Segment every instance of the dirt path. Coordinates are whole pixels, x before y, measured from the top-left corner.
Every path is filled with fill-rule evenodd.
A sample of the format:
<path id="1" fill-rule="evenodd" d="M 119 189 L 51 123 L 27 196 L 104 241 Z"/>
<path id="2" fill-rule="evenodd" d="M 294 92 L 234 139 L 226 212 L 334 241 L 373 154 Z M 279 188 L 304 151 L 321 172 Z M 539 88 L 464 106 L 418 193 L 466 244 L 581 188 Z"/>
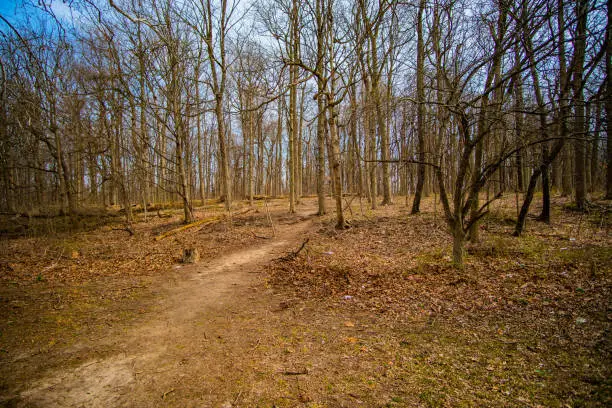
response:
<path id="1" fill-rule="evenodd" d="M 151 319 L 133 327 L 113 327 L 111 335 L 95 344 L 82 344 L 78 347 L 89 349 L 88 356 L 95 355 L 98 349 L 103 357 L 90 359 L 75 367 L 58 369 L 40 374 L 41 378 L 35 379 L 20 393 L 18 406 L 70 407 L 150 406 L 231 406 L 237 397 L 223 388 L 226 381 L 231 381 L 237 360 L 248 356 L 249 348 L 258 346 L 256 338 L 250 337 L 264 321 L 272 306 L 270 299 L 271 291 L 267 291 L 256 274 L 264 264 L 295 248 L 312 225 L 311 220 L 278 227 L 276 238 L 263 241 L 260 245 L 223 256 L 211 262 L 183 267 L 180 279 L 160 296 L 158 311 Z"/>
<path id="2" fill-rule="evenodd" d="M 8 316 L 0 330 L 0 407 L 295 407 L 312 408 L 475 406 L 483 407 L 518 406 L 610 406 L 610 312 L 610 239 L 599 218 L 588 225 L 580 215 L 559 209 L 564 220 L 517 241 L 506 229 L 509 210 L 484 223 L 482 246 L 471 247 L 465 271 L 453 268 L 445 257 L 452 245 L 429 199 L 429 211 L 418 217 L 408 217 L 408 206 L 385 207 L 353 221 L 351 230 L 335 232 L 332 217 L 303 217 L 314 210 L 312 203 L 300 216 L 290 215 L 279 205 L 275 214 L 276 239 L 260 240 L 252 235 L 270 232 L 261 215 L 235 220 L 232 230 L 201 232 L 187 239 L 163 242 L 172 248 L 163 266 L 141 276 L 110 272 L 82 285 L 38 282 L 0 291 L 0 310 Z M 214 260 L 187 267 L 165 268 L 186 245 L 198 245 L 211 260 L 222 245 L 235 245 Z M 121 238 L 110 261 L 119 265 L 129 260 L 115 256 L 129 242 L 129 258 L 140 259 L 152 249 Z M 270 262 L 300 246 L 306 236 L 311 240 L 297 259 L 287 262 Z"/>

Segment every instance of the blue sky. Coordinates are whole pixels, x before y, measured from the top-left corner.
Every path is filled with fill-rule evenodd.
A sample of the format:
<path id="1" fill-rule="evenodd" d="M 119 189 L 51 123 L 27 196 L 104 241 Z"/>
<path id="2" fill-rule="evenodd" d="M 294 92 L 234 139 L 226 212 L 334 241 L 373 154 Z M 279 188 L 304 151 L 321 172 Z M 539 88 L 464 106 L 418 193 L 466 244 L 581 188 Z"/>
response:
<path id="1" fill-rule="evenodd" d="M 24 21 L 25 17 L 34 17 L 37 15 L 42 16 L 44 13 L 42 9 L 38 6 L 38 0 L 0 0 L 0 14 L 12 23 L 16 23 Z M 60 0 L 43 0 L 51 8 L 58 19 L 63 20 L 71 20 L 71 10 L 67 2 Z"/>
<path id="2" fill-rule="evenodd" d="M 8 19 L 14 16 L 16 0 L 1 0 L 0 3 L 0 14 L 6 18 Z"/>

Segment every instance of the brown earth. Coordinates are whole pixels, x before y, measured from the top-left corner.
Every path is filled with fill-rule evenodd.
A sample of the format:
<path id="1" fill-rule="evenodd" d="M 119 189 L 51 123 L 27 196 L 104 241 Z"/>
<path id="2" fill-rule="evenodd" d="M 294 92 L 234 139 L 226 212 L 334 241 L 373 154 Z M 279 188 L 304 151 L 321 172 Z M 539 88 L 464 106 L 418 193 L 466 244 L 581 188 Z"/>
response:
<path id="1" fill-rule="evenodd" d="M 211 407 L 496 406 L 607 406 L 610 401 L 610 268 L 612 262 L 609 214 L 582 216 L 563 209 L 557 202 L 553 225 L 530 224 L 531 233 L 520 239 L 510 237 L 509 203 L 499 205 L 482 227 L 483 243 L 469 246 L 464 270 L 453 269 L 449 262 L 450 242 L 439 213 L 429 202 L 421 216 L 409 217 L 407 207 L 396 205 L 372 212 L 355 203 L 351 209 L 352 229 L 334 231 L 332 217 L 313 217 L 315 200 L 307 199 L 296 216 L 287 216 L 284 202 L 270 205 L 275 237 L 264 209 L 235 218 L 231 226 L 221 223 L 154 243 L 150 238 L 179 224 L 162 220 L 136 225 L 136 238 L 108 229 L 62 237 L 61 245 L 53 243 L 45 260 L 34 261 L 30 251 L 42 242 L 34 237 L 10 242 L 17 255 L 11 258 L 5 248 L 4 262 L 11 265 L 1 287 L 2 323 L 0 341 L 0 405 L 23 407 L 80 407 L 125 406 Z M 181 247 L 198 246 L 203 258 L 197 265 L 178 265 Z M 59 264 L 41 277 L 39 265 Z M 309 241 L 296 257 L 286 255 L 297 251 L 307 237 Z M 56 256 L 58 246 L 69 247 L 62 256 Z"/>
<path id="2" fill-rule="evenodd" d="M 255 338 L 249 338 L 249 332 L 237 333 L 240 349 L 225 348 L 227 327 L 234 320 L 251 319 L 266 312 L 270 305 L 261 289 L 257 287 L 256 274 L 263 264 L 282 255 L 311 224 L 303 221 L 299 226 L 281 227 L 277 237 L 253 248 L 248 248 L 231 253 L 204 265 L 182 267 L 176 285 L 161 293 L 154 307 L 156 311 L 151 317 L 130 327 L 119 327 L 120 332 L 97 344 L 87 344 L 88 354 L 96 354 L 98 350 L 115 350 L 115 353 L 94 358 L 67 370 L 63 367 L 48 372 L 28 385 L 18 396 L 26 403 L 46 407 L 62 407 L 153 406 L 160 403 L 160 399 L 185 398 L 185 392 L 197 397 L 186 405 L 212 405 L 235 401 L 235 395 L 215 385 L 215 377 L 225 377 L 225 372 L 235 370 L 233 359 L 244 354 Z M 202 382 L 192 383 L 195 378 L 208 380 Z"/>

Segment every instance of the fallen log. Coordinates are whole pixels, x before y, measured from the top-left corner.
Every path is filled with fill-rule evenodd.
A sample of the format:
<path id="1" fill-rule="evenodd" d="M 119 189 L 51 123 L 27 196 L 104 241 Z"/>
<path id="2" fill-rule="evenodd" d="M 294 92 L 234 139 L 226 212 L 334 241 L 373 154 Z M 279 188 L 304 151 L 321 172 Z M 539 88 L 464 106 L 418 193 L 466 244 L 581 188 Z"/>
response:
<path id="1" fill-rule="evenodd" d="M 187 224 L 173 229 L 159 235 L 155 237 L 155 241 L 159 241 L 169 236 L 171 236 L 183 231 L 199 226 L 216 222 L 218 222 L 227 218 L 227 214 L 223 214 L 211 217 L 210 217 Z M 252 208 L 248 208 L 243 210 L 231 214 L 231 217 L 242 215 L 252 210 Z"/>
<path id="2" fill-rule="evenodd" d="M 200 220 L 178 227 L 156 236 L 154 240 L 159 241 L 167 237 L 174 235 L 178 233 L 192 228 L 203 224 L 221 220 L 226 216 L 224 215 L 219 215 L 221 216 L 211 217 Z"/>

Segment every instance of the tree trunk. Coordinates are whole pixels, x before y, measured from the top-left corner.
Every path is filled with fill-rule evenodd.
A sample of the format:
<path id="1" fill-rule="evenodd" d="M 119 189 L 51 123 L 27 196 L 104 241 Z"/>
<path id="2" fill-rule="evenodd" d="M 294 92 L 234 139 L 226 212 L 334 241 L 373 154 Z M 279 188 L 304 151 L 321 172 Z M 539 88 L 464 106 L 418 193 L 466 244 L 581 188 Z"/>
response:
<path id="1" fill-rule="evenodd" d="M 424 57 L 425 52 L 424 48 L 423 15 L 426 4 L 426 0 L 420 0 L 417 17 L 417 55 L 416 80 L 417 84 L 416 88 L 417 94 L 417 127 L 418 149 L 418 162 L 417 183 L 411 213 L 416 214 L 420 212 L 420 205 L 425 179 L 425 117 L 424 67 Z"/>
<path id="2" fill-rule="evenodd" d="M 514 236 L 520 236 L 524 229 L 525 225 L 526 218 L 531 204 L 533 199 L 534 194 L 538 179 L 541 174 L 541 167 L 538 167 L 533 173 L 530 179 L 523 201 L 517 220 L 515 227 Z"/>
<path id="3" fill-rule="evenodd" d="M 588 4 L 588 0 L 577 0 L 576 5 L 576 16 L 577 20 L 576 35 L 574 43 L 575 60 L 572 84 L 574 96 L 574 104 L 575 114 L 573 130 L 575 139 L 574 142 L 574 160 L 575 170 L 574 174 L 575 192 L 575 201 L 576 207 L 580 210 L 586 209 L 586 179 L 585 156 L 585 107 L 583 87 L 583 77 L 586 43 L 586 39 Z"/>
<path id="4" fill-rule="evenodd" d="M 606 33 L 607 37 L 606 56 L 606 96 L 605 100 L 606 120 L 606 129 L 607 151 L 606 160 L 607 164 L 606 181 L 606 199 L 612 199 L 612 86 L 611 82 L 612 74 L 612 4 L 608 1 L 607 8 L 607 17 L 608 17 Z"/>
<path id="5" fill-rule="evenodd" d="M 276 145 L 277 147 L 275 163 L 276 161 L 275 172 L 275 194 L 278 198 L 278 196 L 282 195 L 282 177 L 281 170 L 283 166 L 282 161 L 283 154 L 282 153 L 282 143 L 283 121 L 283 98 L 279 98 L 277 107 L 278 113 L 276 136 L 277 140 Z"/>
<path id="6" fill-rule="evenodd" d="M 296 204 L 300 204 L 300 200 L 303 193 L 303 162 L 302 158 L 303 152 L 303 135 L 302 135 L 304 116 L 305 92 L 305 87 L 302 87 L 300 92 L 299 115 L 296 134 L 296 158 L 295 162 L 296 168 Z"/>
<path id="7" fill-rule="evenodd" d="M 298 122 L 297 115 L 297 92 L 298 68 L 296 64 L 291 64 L 289 68 L 289 123 L 288 148 L 289 186 L 289 213 L 295 213 L 296 195 L 296 154 L 297 126 Z M 293 0 L 290 19 L 290 33 L 291 41 L 288 45 L 289 58 L 294 62 L 298 60 L 298 19 L 298 7 L 297 0 Z"/>
<path id="8" fill-rule="evenodd" d="M 230 211 L 232 198 L 231 193 L 231 183 L 229 165 L 229 152 L 227 144 L 227 136 L 225 133 L 225 123 L 223 113 L 223 98 L 222 94 L 219 94 L 216 101 L 215 112 L 217 120 L 217 125 L 219 149 L 219 165 L 221 173 L 221 182 L 222 196 L 224 200 L 224 204 L 226 211 Z"/>
<path id="9" fill-rule="evenodd" d="M 600 182 L 598 171 L 600 165 L 599 156 L 599 149 L 601 128 L 602 116 L 602 102 L 596 101 L 595 118 L 595 124 L 593 138 L 591 143 L 590 162 L 590 167 L 589 171 L 590 175 L 590 179 L 589 192 L 594 193 L 599 188 Z"/>
<path id="10" fill-rule="evenodd" d="M 324 95 L 320 94 L 317 100 L 318 113 L 317 120 L 317 158 L 316 169 L 317 179 L 318 215 L 324 215 L 326 212 L 324 184 L 325 184 L 325 110 L 323 96 Z"/>
<path id="11" fill-rule="evenodd" d="M 539 167 L 535 169 L 530 179 L 520 212 L 515 227 L 514 236 L 520 236 L 523 230 L 524 230 L 526 218 L 531 204 L 537 183 L 538 178 L 547 170 L 550 165 L 560 153 L 564 145 L 565 140 L 564 136 L 556 141 L 550 153 L 546 156 L 546 160 L 543 160 Z"/>
<path id="12" fill-rule="evenodd" d="M 456 221 L 452 233 L 453 239 L 452 262 L 454 266 L 459 268 L 463 267 L 464 250 L 465 238 L 465 233 L 462 226 L 460 222 Z"/>
<path id="13" fill-rule="evenodd" d="M 542 184 L 542 209 L 541 213 L 537 219 L 550 225 L 550 191 L 549 170 L 549 166 L 547 165 L 541 168 Z M 549 162 L 548 157 L 549 153 L 545 142 L 542 145 L 542 158 L 543 162 Z"/>
<path id="14" fill-rule="evenodd" d="M 377 167 L 376 158 L 377 160 L 376 151 L 376 137 L 374 121 L 373 120 L 371 106 L 368 106 L 366 113 L 365 124 L 368 128 L 368 139 L 369 147 L 368 151 L 370 163 L 369 164 L 369 179 L 370 191 L 371 209 L 376 210 L 378 205 L 377 201 L 378 193 L 378 186 Z"/>
<path id="15" fill-rule="evenodd" d="M 329 110 L 329 117 L 328 121 L 330 134 L 331 154 L 330 156 L 331 172 L 333 179 L 334 197 L 336 205 L 336 229 L 342 229 L 346 226 L 343 212 L 342 195 L 342 188 L 340 162 L 340 151 L 338 130 L 336 120 L 336 115 L 335 108 L 331 107 Z"/>

